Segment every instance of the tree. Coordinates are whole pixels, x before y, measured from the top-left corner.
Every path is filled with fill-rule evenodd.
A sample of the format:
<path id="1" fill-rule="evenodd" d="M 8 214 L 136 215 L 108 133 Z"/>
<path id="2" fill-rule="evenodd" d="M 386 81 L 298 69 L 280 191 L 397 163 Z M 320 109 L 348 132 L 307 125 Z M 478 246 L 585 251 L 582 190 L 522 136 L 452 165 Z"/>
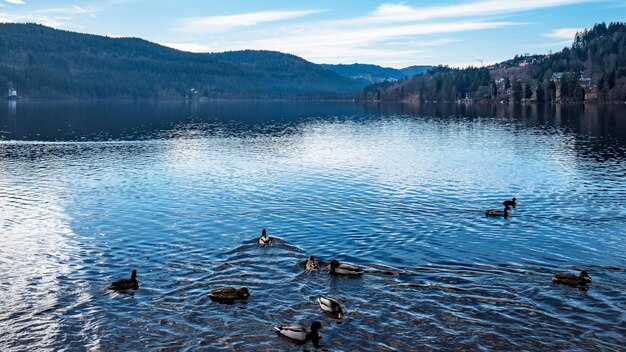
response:
<path id="1" fill-rule="evenodd" d="M 522 85 L 521 80 L 514 77 L 513 76 L 512 91 L 512 95 L 513 101 L 518 102 L 520 102 L 522 98 L 523 94 Z"/>
<path id="2" fill-rule="evenodd" d="M 556 99 L 556 85 L 554 81 L 550 80 L 548 84 L 548 86 L 546 90 L 546 93 L 548 100 L 554 102 Z"/>
<path id="3" fill-rule="evenodd" d="M 528 84 L 524 84 L 523 92 L 524 98 L 524 99 L 528 100 L 532 98 L 533 93 L 531 88 Z"/>
<path id="4" fill-rule="evenodd" d="M 537 102 L 544 102 L 545 100 L 545 90 L 542 84 L 538 80 L 537 84 L 536 95 Z"/>

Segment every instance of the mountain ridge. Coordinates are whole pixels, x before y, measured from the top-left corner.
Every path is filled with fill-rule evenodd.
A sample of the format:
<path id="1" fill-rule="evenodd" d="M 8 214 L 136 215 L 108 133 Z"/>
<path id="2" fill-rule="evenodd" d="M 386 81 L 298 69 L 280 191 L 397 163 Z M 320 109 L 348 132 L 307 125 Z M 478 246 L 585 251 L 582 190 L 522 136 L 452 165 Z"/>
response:
<path id="1" fill-rule="evenodd" d="M 394 81 L 401 80 L 413 77 L 413 76 L 422 74 L 432 67 L 424 65 L 422 66 L 415 65 L 400 69 L 391 68 L 372 64 L 355 63 L 353 64 L 321 64 L 321 66 L 329 70 L 333 71 L 342 76 L 369 83 L 375 83 L 385 81 Z"/>
<path id="2" fill-rule="evenodd" d="M 190 53 L 167 47 L 138 38 L 116 38 L 59 30 L 37 24 L 2 23 L 0 27 L 0 87 L 5 93 L 9 87 L 16 88 L 21 96 L 32 97 L 121 98 L 167 98 L 196 97 L 219 98 L 335 98 L 362 89 L 364 84 L 342 76 L 297 56 L 272 51 L 250 50 L 215 53 Z"/>

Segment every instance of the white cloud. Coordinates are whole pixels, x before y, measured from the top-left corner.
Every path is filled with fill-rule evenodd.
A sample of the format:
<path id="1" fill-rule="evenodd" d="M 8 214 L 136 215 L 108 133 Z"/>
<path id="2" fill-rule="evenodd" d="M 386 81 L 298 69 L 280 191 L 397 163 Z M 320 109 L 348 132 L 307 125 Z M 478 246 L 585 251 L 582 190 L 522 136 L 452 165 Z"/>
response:
<path id="1" fill-rule="evenodd" d="M 26 4 L 26 2 L 21 0 L 3 0 L 5 1 L 12 4 L 21 5 Z"/>
<path id="2" fill-rule="evenodd" d="M 55 14 L 70 15 L 74 15 L 87 14 L 99 11 L 99 9 L 87 9 L 76 5 L 69 7 L 64 7 L 50 8 L 42 9 L 36 12 L 43 14 Z"/>
<path id="3" fill-rule="evenodd" d="M 422 8 L 416 8 L 403 4 L 386 3 L 381 5 L 367 17 L 363 19 L 367 21 L 420 21 L 438 18 L 469 17 L 496 15 L 513 13 L 566 5 L 587 2 L 591 0 L 519 0 L 515 1 L 505 0 L 479 0 L 456 5 L 426 7 Z"/>
<path id="4" fill-rule="evenodd" d="M 417 58 L 426 58 L 441 50 L 434 48 L 460 40 L 453 35 L 470 31 L 491 30 L 525 23 L 501 20 L 501 16 L 509 15 L 536 10 L 588 2 L 597 0 L 460 0 L 457 4 L 434 6 L 412 6 L 405 3 L 383 3 L 365 15 L 318 21 L 301 21 L 297 24 L 273 26 L 264 26 L 262 32 L 258 29 L 251 30 L 244 28 L 261 23 L 305 16 L 320 11 L 272 11 L 209 17 L 189 18 L 179 22 L 178 31 L 183 31 L 195 43 L 189 50 L 198 51 L 217 51 L 247 49 L 262 49 L 293 53 L 311 61 L 333 63 L 363 61 L 381 63 L 387 65 L 414 64 Z M 205 35 L 235 28 L 240 27 L 236 30 L 218 37 Z M 170 42 L 176 42 L 174 37 Z"/>
<path id="5" fill-rule="evenodd" d="M 384 60 L 386 64 L 393 65 L 390 61 L 393 57 L 413 60 L 418 56 L 428 56 L 422 48 L 429 46 L 443 45 L 454 40 L 452 39 L 426 41 L 426 45 L 422 45 L 423 41 L 413 40 L 413 45 L 408 44 L 407 39 L 423 35 L 445 34 L 469 31 L 492 29 L 518 24 L 513 22 L 450 22 L 448 23 L 432 23 L 402 24 L 391 26 L 381 26 L 368 28 L 360 27 L 349 30 L 343 30 L 339 31 L 334 28 L 329 28 L 306 31 L 313 34 L 300 34 L 296 35 L 265 38 L 250 42 L 240 43 L 241 47 L 235 49 L 242 49 L 246 46 L 252 46 L 258 49 L 274 50 L 293 53 L 315 62 L 339 63 L 344 62 Z M 389 48 L 388 42 L 398 42 L 404 40 L 404 44 L 391 45 L 395 48 Z"/>
<path id="6" fill-rule="evenodd" d="M 543 36 L 548 38 L 555 39 L 559 39 L 573 41 L 577 32 L 581 32 L 584 28 L 558 28 L 560 29 L 555 29 L 550 32 L 546 33 L 543 34 Z"/>
<path id="7" fill-rule="evenodd" d="M 95 8 L 84 8 L 76 5 L 69 7 L 46 8 L 30 11 L 27 13 L 14 13 L 12 14 L 0 13 L 0 22 L 23 23 L 27 22 L 38 23 L 47 26 L 60 29 L 78 30 L 82 28 L 75 21 L 77 17 L 86 16 L 95 17 L 95 12 L 97 12 L 101 9 Z"/>
<path id="8" fill-rule="evenodd" d="M 27 23 L 25 22 L 43 24 L 43 25 L 55 28 L 60 28 L 65 27 L 67 19 L 61 17 L 55 16 L 49 16 L 33 14 L 24 15 L 0 14 L 0 22 L 11 23 Z"/>
<path id="9" fill-rule="evenodd" d="M 178 24 L 177 30 L 188 32 L 219 32 L 228 30 L 237 27 L 246 27 L 258 25 L 259 23 L 272 22 L 293 19 L 321 12 L 323 10 L 305 10 L 301 11 L 268 11 L 245 13 L 232 15 L 220 16 L 197 17 L 182 19 Z"/>

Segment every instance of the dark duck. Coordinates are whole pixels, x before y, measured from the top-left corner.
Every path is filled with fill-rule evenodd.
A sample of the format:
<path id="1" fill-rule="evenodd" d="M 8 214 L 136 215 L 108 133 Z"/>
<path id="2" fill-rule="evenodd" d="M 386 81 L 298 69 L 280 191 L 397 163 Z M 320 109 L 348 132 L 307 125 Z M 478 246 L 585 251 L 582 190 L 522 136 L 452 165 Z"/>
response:
<path id="1" fill-rule="evenodd" d="M 505 206 L 504 210 L 494 209 L 490 209 L 485 211 L 486 216 L 495 217 L 502 217 L 506 219 L 508 218 L 510 208 L 509 206 Z"/>
<path id="2" fill-rule="evenodd" d="M 124 279 L 118 280 L 110 284 L 108 288 L 112 290 L 122 291 L 129 290 L 137 290 L 139 287 L 138 282 L 136 278 L 137 274 L 136 270 L 133 270 L 129 279 Z"/>
<path id="3" fill-rule="evenodd" d="M 516 207 L 516 198 L 512 198 L 511 200 L 507 200 L 503 202 L 503 206 L 508 206 L 514 208 Z"/>
<path id="4" fill-rule="evenodd" d="M 571 273 L 556 273 L 552 279 L 552 282 L 556 284 L 561 284 L 573 287 L 583 288 L 587 288 L 590 284 L 592 282 L 591 278 L 586 271 L 582 270 L 578 275 Z"/>
<path id="5" fill-rule="evenodd" d="M 236 300 L 246 300 L 249 296 L 249 290 L 245 287 L 238 288 L 228 287 L 222 287 L 224 288 L 217 289 L 213 291 L 208 294 L 210 298 L 214 301 L 223 302 L 228 303 L 233 302 Z"/>

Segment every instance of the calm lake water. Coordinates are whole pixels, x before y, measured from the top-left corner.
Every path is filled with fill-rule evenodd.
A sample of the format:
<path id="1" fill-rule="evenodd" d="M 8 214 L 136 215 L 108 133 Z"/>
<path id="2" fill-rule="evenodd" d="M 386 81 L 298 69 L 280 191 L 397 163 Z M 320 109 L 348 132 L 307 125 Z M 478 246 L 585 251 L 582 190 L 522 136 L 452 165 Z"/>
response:
<path id="1" fill-rule="evenodd" d="M 0 351 L 90 350 L 97 351 L 159 350 L 257 351 L 314 349 L 310 343 L 300 346 L 275 334 L 273 325 L 322 321 L 321 351 L 521 350 L 622 351 L 626 340 L 626 108 L 622 106 L 392 105 L 296 102 L 0 102 Z M 360 278 L 334 278 L 327 271 L 305 272 L 300 264 L 309 254 L 326 261 L 337 259 L 361 266 L 368 272 Z M 223 285 L 248 286 L 252 294 L 248 302 L 225 305 L 212 302 L 206 293 Z M 587 269 L 594 281 L 588 291 L 551 284 L 554 273 Z M 340 300 L 348 314 L 341 322 L 323 314 L 314 300 L 321 294 Z M 141 288 L 133 295 L 107 292 L 109 282 L 128 276 L 136 268 Z M 508 220 L 484 217 L 484 209 L 501 207 L 502 200 L 516 196 L 518 205 Z M 280 240 L 265 249 L 254 242 L 263 227 Z"/>

